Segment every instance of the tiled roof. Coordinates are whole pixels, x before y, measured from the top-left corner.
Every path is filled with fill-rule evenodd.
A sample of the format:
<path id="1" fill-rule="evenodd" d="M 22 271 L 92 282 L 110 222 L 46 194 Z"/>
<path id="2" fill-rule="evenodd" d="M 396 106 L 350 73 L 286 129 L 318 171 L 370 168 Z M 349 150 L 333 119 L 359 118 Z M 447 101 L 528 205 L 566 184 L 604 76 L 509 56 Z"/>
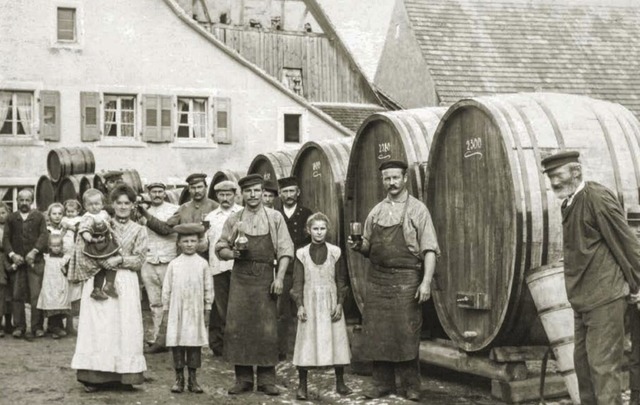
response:
<path id="1" fill-rule="evenodd" d="M 356 132 L 362 123 L 367 117 L 376 112 L 385 111 L 382 107 L 376 105 L 362 104 L 338 104 L 314 103 L 315 106 L 349 129 Z"/>
<path id="2" fill-rule="evenodd" d="M 522 91 L 553 91 L 587 95 L 620 103 L 640 117 L 640 2 L 615 0 L 584 3 L 544 0 L 404 0 L 409 18 L 425 60 L 436 83 L 436 92 L 443 103 L 450 104 L 463 97 Z"/>

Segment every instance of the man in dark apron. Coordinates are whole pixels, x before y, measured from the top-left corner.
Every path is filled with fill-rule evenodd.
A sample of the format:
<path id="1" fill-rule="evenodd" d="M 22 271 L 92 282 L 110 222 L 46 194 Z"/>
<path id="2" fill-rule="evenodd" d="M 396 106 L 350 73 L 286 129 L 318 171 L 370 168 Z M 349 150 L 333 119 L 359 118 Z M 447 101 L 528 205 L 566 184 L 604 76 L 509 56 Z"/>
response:
<path id="1" fill-rule="evenodd" d="M 262 203 L 263 179 L 261 175 L 250 175 L 241 179 L 238 183 L 241 189 L 245 207 L 240 211 L 231 215 L 225 223 L 220 238 L 215 247 L 216 253 L 221 260 L 234 260 L 231 276 L 223 352 L 224 359 L 235 366 L 236 383 L 227 392 L 232 395 L 252 391 L 254 384 L 253 367 L 257 365 L 257 389 L 269 395 L 280 394 L 275 385 L 275 366 L 278 362 L 277 297 L 283 291 L 283 282 L 288 264 L 294 253 L 292 241 L 282 214 L 272 209 L 264 207 Z M 273 267 L 274 258 L 278 261 L 277 273 L 274 278 Z"/>
<path id="2" fill-rule="evenodd" d="M 422 317 L 421 304 L 429 299 L 431 294 L 431 282 L 439 249 L 433 224 L 429 212 L 424 204 L 409 194 L 407 187 L 407 163 L 393 160 L 384 162 L 379 167 L 387 197 L 373 208 L 366 219 L 362 241 L 355 242 L 349 238 L 349 247 L 368 257 L 373 265 L 372 270 L 367 276 L 366 293 L 363 312 L 364 352 L 366 357 L 373 362 L 373 387 L 364 394 L 369 398 L 378 398 L 389 394 L 396 389 L 395 383 L 397 374 L 401 383 L 398 391 L 411 401 L 420 401 L 420 380 L 418 356 Z"/>

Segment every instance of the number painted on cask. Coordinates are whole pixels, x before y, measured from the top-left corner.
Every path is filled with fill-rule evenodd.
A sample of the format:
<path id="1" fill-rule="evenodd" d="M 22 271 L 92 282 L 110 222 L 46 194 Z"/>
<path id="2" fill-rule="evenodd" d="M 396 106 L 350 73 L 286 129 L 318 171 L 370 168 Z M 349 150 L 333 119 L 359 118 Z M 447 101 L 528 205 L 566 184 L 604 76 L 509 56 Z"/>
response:
<path id="1" fill-rule="evenodd" d="M 321 162 L 319 161 L 317 161 L 312 163 L 313 177 L 320 177 L 322 176 L 321 169 Z"/>
<path id="2" fill-rule="evenodd" d="M 381 160 L 390 158 L 391 156 L 389 152 L 391 148 L 391 143 L 389 142 L 378 143 L 378 160 Z"/>
<path id="3" fill-rule="evenodd" d="M 466 149 L 464 153 L 464 158 L 468 158 L 474 156 L 479 156 L 481 159 L 483 155 L 481 151 L 483 146 L 482 138 L 478 137 L 474 137 L 465 141 Z"/>
<path id="4" fill-rule="evenodd" d="M 271 178 L 270 173 L 264 173 L 263 175 L 263 179 L 266 180 L 270 180 Z"/>

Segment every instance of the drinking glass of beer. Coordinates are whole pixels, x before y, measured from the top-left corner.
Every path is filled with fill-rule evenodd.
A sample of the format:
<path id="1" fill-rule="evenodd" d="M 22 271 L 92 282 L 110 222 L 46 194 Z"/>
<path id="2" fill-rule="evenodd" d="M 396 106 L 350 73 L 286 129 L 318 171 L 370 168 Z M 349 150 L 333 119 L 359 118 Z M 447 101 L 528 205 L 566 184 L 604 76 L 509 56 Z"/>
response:
<path id="1" fill-rule="evenodd" d="M 362 241 L 362 224 L 359 222 L 351 222 L 350 225 L 350 236 L 353 242 L 358 242 Z"/>

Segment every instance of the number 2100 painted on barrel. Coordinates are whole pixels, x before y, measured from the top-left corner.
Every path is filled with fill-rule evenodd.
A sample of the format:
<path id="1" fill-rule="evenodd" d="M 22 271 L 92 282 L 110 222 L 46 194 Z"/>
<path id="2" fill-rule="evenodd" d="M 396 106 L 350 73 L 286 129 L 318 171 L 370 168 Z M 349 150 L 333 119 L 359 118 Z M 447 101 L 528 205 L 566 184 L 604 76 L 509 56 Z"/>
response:
<path id="1" fill-rule="evenodd" d="M 482 138 L 478 137 L 469 139 L 465 141 L 466 148 L 464 154 L 464 158 L 469 158 L 475 156 L 482 158 L 483 155 L 481 149 L 482 151 L 483 145 Z"/>

